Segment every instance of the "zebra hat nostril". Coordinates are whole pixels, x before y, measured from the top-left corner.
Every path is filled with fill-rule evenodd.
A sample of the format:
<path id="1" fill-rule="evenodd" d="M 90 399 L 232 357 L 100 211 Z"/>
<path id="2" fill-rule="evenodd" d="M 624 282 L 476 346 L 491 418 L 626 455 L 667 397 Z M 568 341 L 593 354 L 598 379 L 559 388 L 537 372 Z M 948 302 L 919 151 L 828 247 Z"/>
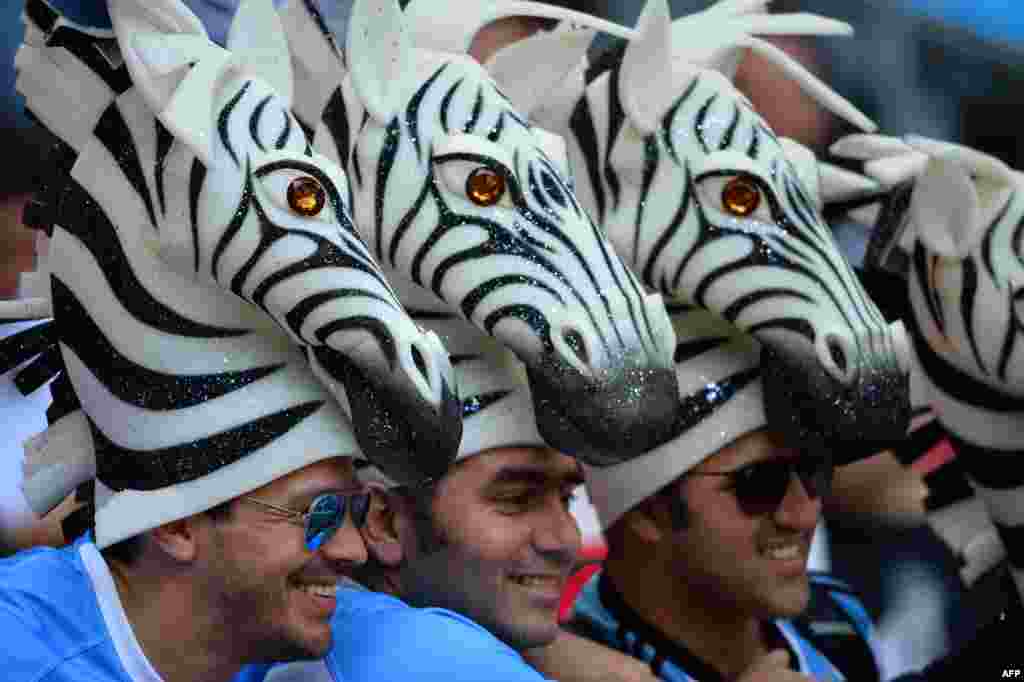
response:
<path id="1" fill-rule="evenodd" d="M 410 351 L 415 365 L 420 372 L 421 376 L 427 381 L 428 385 L 431 383 L 431 378 L 429 374 L 425 358 L 417 346 L 413 345 Z"/>
<path id="2" fill-rule="evenodd" d="M 435 408 L 440 408 L 446 391 L 452 392 L 458 390 L 454 384 L 454 371 L 440 338 L 432 331 L 409 343 L 406 350 L 405 373 L 409 380 L 418 385 L 422 397 Z"/>
<path id="3" fill-rule="evenodd" d="M 913 361 L 909 338 L 904 325 L 902 321 L 896 320 L 889 325 L 890 336 L 900 370 L 906 373 L 911 372 Z"/>
<path id="4" fill-rule="evenodd" d="M 562 337 L 566 344 L 576 355 L 584 365 L 590 365 L 589 354 L 586 344 L 581 334 L 576 329 L 567 329 L 562 332 Z"/>
<path id="5" fill-rule="evenodd" d="M 594 365 L 601 363 L 601 358 L 589 333 L 572 324 L 565 324 L 552 331 L 552 342 L 554 346 L 555 358 L 566 366 L 574 369 L 580 373 L 583 377 L 594 378 L 599 368 Z"/>
<path id="6" fill-rule="evenodd" d="M 841 371 L 845 373 L 847 368 L 847 361 L 845 353 L 839 341 L 833 337 L 827 340 L 829 352 L 834 363 Z"/>
<path id="7" fill-rule="evenodd" d="M 859 363 L 858 352 L 858 345 L 855 340 L 844 334 L 833 332 L 827 332 L 820 335 L 816 341 L 816 350 L 821 365 L 832 379 L 846 386 L 856 378 Z"/>

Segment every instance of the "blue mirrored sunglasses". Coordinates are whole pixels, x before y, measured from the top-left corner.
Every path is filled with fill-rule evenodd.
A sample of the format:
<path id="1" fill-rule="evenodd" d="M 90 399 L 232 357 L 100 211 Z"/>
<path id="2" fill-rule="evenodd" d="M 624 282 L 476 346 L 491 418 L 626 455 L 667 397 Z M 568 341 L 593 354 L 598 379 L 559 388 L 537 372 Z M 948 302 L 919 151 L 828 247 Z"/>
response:
<path id="1" fill-rule="evenodd" d="M 364 527 L 369 508 L 371 492 L 366 491 L 342 493 L 324 493 L 314 498 L 305 512 L 278 506 L 250 497 L 241 497 L 240 499 L 277 512 L 291 521 L 303 526 L 306 547 L 311 551 L 315 551 L 325 544 L 344 523 L 346 514 L 350 509 L 354 525 L 357 529 Z"/>

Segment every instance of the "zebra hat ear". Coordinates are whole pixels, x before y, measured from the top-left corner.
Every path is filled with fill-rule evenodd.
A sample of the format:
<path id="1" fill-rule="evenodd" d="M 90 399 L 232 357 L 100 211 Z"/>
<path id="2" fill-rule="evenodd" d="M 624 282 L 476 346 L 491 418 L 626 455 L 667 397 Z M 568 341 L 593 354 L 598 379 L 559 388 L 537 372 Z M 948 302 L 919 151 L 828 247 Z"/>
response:
<path id="1" fill-rule="evenodd" d="M 552 91 L 564 83 L 567 77 L 585 61 L 587 50 L 596 32 L 592 29 L 571 27 L 563 28 L 564 24 L 554 31 L 538 33 L 504 48 L 496 53 L 487 63 L 486 69 L 521 113 L 528 115 L 542 104 L 548 104 Z M 539 64 L 545 65 L 542 69 L 534 68 Z"/>
<path id="2" fill-rule="evenodd" d="M 499 14 L 498 3 L 490 1 L 462 1 L 440 3 L 435 0 L 412 0 L 406 4 L 404 11 L 411 41 L 418 47 L 445 52 L 460 54 L 467 53 L 476 33 L 484 26 L 498 18 Z"/>
<path id="3" fill-rule="evenodd" d="M 411 0 L 404 9 L 408 28 L 414 44 L 418 47 L 456 53 L 466 53 L 470 48 L 473 40 L 482 29 L 498 19 L 517 16 L 550 19 L 562 22 L 571 22 L 625 38 L 636 37 L 630 29 L 586 13 L 541 2 L 526 0 L 469 0 L 442 2 L 435 0 Z M 536 59 L 530 66 L 545 63 Z"/>
<path id="4" fill-rule="evenodd" d="M 210 133 L 214 120 L 212 99 L 216 84 L 229 58 L 228 52 L 211 42 L 200 20 L 179 0 L 109 0 L 109 10 L 120 49 L 133 83 L 159 119 L 177 139 L 183 140 L 207 165 L 212 157 L 212 141 Z"/>
<path id="5" fill-rule="evenodd" d="M 405 88 L 405 79 L 415 73 L 414 49 L 405 25 L 405 18 L 396 0 L 355 0 L 350 17 L 346 49 L 352 82 L 355 90 L 369 114 L 380 124 L 387 124 L 397 115 Z"/>
<path id="6" fill-rule="evenodd" d="M 1016 174 L 999 159 L 964 146 L 911 135 L 904 140 L 910 147 L 931 157 L 922 175 L 914 187 L 910 208 L 917 235 L 930 250 L 948 257 L 963 258 L 975 247 L 1006 206 L 1016 185 Z"/>
<path id="7" fill-rule="evenodd" d="M 930 160 L 924 173 L 916 183 L 911 200 L 910 210 L 917 238 L 931 251 L 945 257 L 961 259 L 967 255 L 983 231 L 976 229 L 980 210 L 978 195 L 967 172 L 955 161 L 949 158 L 937 157 Z"/>
<path id="8" fill-rule="evenodd" d="M 671 36 L 671 21 L 667 0 L 648 0 L 638 21 L 637 29 L 640 35 L 629 43 L 622 60 L 619 78 L 619 89 L 624 110 L 632 123 L 644 134 L 650 134 L 656 130 L 661 118 L 671 105 L 678 92 L 674 87 Z"/>
<path id="9" fill-rule="evenodd" d="M 294 91 L 290 52 L 283 24 L 274 7 L 272 0 L 242 0 L 229 29 L 226 43 L 234 64 L 266 81 L 289 106 L 292 102 Z"/>
<path id="10" fill-rule="evenodd" d="M 822 200 L 820 178 L 817 158 L 811 149 L 793 139 L 782 136 L 779 140 L 786 157 L 793 165 L 804 186 L 810 193 L 816 207 L 821 208 Z"/>
<path id="11" fill-rule="evenodd" d="M 280 8 L 279 15 L 292 57 L 294 89 L 293 109 L 300 119 L 308 123 L 319 119 L 329 99 L 340 83 L 345 72 L 342 56 L 333 35 L 311 3 L 300 0 L 291 0 Z"/>

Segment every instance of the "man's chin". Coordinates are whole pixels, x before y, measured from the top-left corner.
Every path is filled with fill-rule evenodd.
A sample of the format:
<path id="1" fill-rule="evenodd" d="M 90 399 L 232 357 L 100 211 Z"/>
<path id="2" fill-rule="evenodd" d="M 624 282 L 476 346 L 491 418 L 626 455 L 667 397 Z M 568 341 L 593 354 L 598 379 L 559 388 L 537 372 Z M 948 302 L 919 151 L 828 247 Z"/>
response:
<path id="1" fill-rule="evenodd" d="M 556 618 L 551 618 L 549 622 L 539 621 L 518 623 L 506 629 L 506 635 L 500 638 L 507 644 L 518 651 L 550 645 L 558 636 L 560 630 Z"/>
<path id="2" fill-rule="evenodd" d="M 780 590 L 774 597 L 774 617 L 789 619 L 800 615 L 807 609 L 810 599 L 809 585 L 805 583 L 800 585 L 790 585 Z"/>
<path id="3" fill-rule="evenodd" d="M 332 642 L 331 632 L 329 626 L 324 633 L 318 628 L 305 627 L 301 629 L 289 628 L 276 643 L 277 652 L 275 658 L 282 661 L 290 661 L 313 660 L 322 658 L 329 652 Z"/>

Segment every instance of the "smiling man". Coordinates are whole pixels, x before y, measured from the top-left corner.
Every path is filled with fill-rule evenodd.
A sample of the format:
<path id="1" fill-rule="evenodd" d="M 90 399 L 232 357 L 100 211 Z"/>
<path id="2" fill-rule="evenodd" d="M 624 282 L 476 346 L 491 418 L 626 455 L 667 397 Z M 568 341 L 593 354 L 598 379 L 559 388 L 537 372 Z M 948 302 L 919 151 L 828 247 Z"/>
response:
<path id="1" fill-rule="evenodd" d="M 3 679 L 43 682 L 227 682 L 247 663 L 320 657 L 330 648 L 336 585 L 368 556 L 358 528 L 365 520 L 369 497 L 357 480 L 351 459 L 360 456 L 352 425 L 338 401 L 313 372 L 305 352 L 254 307 L 218 287 L 197 288 L 194 278 L 164 267 L 137 228 L 147 229 L 145 205 L 158 194 L 161 215 L 193 201 L 192 225 L 209 225 L 208 213 L 217 209 L 244 218 L 219 185 L 211 192 L 197 178 L 162 172 L 164 160 L 177 157 L 202 170 L 130 89 L 116 99 L 103 78 L 121 58 L 112 39 L 131 40 L 125 26 L 139 26 L 153 3 L 110 2 L 109 9 L 119 27 L 112 33 L 71 22 L 42 0 L 28 2 L 19 81 L 30 109 L 55 137 L 55 161 L 26 213 L 26 222 L 51 236 L 31 298 L 2 306 L 3 318 L 52 318 L 0 340 L 0 372 L 21 366 L 15 382 L 28 393 L 49 380 L 53 401 L 46 413 L 49 429 L 27 442 L 22 490 L 32 511 L 45 515 L 70 495 L 84 503 L 64 524 L 71 546 L 27 550 L 0 562 L 0 668 Z M 163 2 L 159 20 L 198 30 L 199 20 L 178 2 Z M 272 6 L 248 1 L 237 17 L 242 26 L 266 25 Z M 300 283 L 311 295 L 323 295 L 330 279 L 313 277 Z M 147 158 L 159 167 L 154 195 L 142 179 Z M 161 161 L 145 156 L 150 132 L 163 140 Z M 261 66 L 235 51 L 233 68 L 251 74 Z M 193 41 L 221 55 L 197 33 Z M 123 72 L 109 80 L 123 85 Z M 70 95 L 58 84 L 75 85 Z"/>
<path id="2" fill-rule="evenodd" d="M 556 616 L 563 587 L 573 567 L 580 544 L 580 532 L 568 509 L 575 488 L 584 482 L 578 462 L 531 440 L 521 431 L 522 444 L 484 450 L 460 461 L 432 490 L 401 490 L 389 492 L 390 506 L 376 509 L 365 532 L 380 554 L 401 560 L 397 568 L 403 596 L 413 606 L 443 608 L 467 615 L 516 651 L 552 641 L 558 632 Z"/>
<path id="3" fill-rule="evenodd" d="M 632 462 L 603 469 L 587 468 L 587 490 L 605 531 L 609 554 L 603 568 L 585 584 L 575 603 L 570 629 L 643 661 L 660 680 L 735 680 L 750 666 L 772 654 L 788 660 L 790 671 L 776 671 L 773 679 L 878 680 L 867 613 L 846 587 L 826 577 L 809 575 L 806 566 L 810 543 L 833 472 L 828 454 L 805 443 L 798 451 L 766 429 L 757 343 L 696 308 L 672 316 L 680 342 L 675 356 L 681 389 L 680 436 Z M 547 671 L 566 667 L 566 656 L 553 647 L 531 652 L 531 660 Z M 814 613 L 795 621 L 811 605 Z"/>
<path id="4" fill-rule="evenodd" d="M 43 548 L 25 551 L 0 562 L 0 627 L 7 637 L 0 662 L 10 679 L 39 679 L 47 682 L 89 680 L 94 682 L 230 680 L 246 662 L 281 661 L 322 656 L 330 646 L 335 584 L 366 559 L 366 551 L 356 526 L 365 519 L 366 493 L 359 490 L 349 457 L 312 458 L 316 461 L 233 500 L 164 524 L 98 550 L 93 531 L 63 549 Z M 265 505 L 296 510 L 291 515 Z"/>
<path id="5" fill-rule="evenodd" d="M 458 319 L 420 321 L 437 329 L 460 360 L 455 366 L 466 408 L 462 446 L 454 467 L 436 483 L 417 488 L 378 485 L 363 533 L 374 561 L 373 579 L 385 581 L 394 595 L 349 589 L 339 590 L 339 606 L 334 620 L 335 642 L 326 661 L 332 673 L 349 682 L 389 679 L 453 679 L 536 680 L 544 679 L 520 657 L 519 650 L 551 643 L 559 634 L 557 617 L 560 597 L 580 547 L 581 535 L 568 507 L 574 491 L 583 481 L 579 463 L 545 446 L 536 429 L 525 374 L 512 355 Z M 382 481 L 380 473 L 364 470 L 361 476 Z"/>

